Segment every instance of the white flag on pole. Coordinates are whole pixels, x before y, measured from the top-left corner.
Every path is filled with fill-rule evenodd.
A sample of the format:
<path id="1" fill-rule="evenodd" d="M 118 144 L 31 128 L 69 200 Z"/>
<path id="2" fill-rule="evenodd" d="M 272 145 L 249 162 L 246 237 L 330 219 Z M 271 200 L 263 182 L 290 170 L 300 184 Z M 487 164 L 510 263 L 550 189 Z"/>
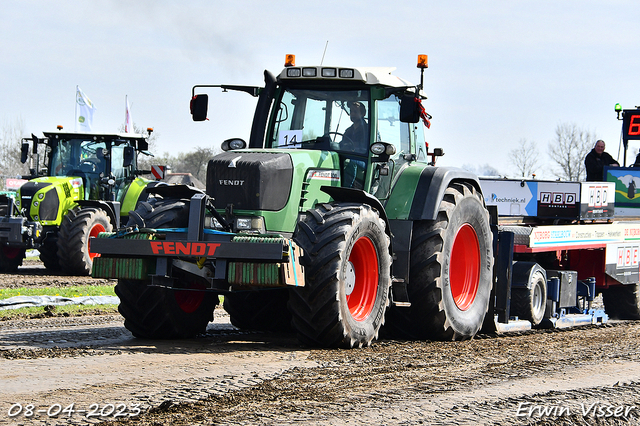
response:
<path id="1" fill-rule="evenodd" d="M 82 91 L 77 85 L 76 88 L 77 91 L 76 96 L 76 120 L 75 131 L 82 131 L 89 132 L 92 130 L 93 116 L 96 107 L 91 101 Z"/>
<path id="2" fill-rule="evenodd" d="M 130 111 L 130 107 L 127 96 L 125 96 L 126 103 L 125 124 L 125 133 L 134 133 L 133 121 L 131 115 Z"/>

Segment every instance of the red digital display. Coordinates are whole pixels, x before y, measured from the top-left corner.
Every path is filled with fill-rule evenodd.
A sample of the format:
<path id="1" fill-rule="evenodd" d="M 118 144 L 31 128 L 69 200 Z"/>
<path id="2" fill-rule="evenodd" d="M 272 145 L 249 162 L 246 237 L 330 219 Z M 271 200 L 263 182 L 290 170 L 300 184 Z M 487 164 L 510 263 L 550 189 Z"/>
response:
<path id="1" fill-rule="evenodd" d="M 635 110 L 623 110 L 623 140 L 640 140 L 640 108 Z"/>

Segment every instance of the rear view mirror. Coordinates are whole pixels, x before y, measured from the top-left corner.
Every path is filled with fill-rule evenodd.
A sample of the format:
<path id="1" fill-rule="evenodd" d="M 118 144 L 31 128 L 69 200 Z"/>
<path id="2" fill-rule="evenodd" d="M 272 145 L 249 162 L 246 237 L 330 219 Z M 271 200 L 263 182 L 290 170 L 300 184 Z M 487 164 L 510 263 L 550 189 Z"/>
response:
<path id="1" fill-rule="evenodd" d="M 21 161 L 22 163 L 26 163 L 28 157 L 29 145 L 27 142 L 23 142 L 21 148 Z"/>
<path id="2" fill-rule="evenodd" d="M 419 122 L 420 118 L 420 104 L 418 100 L 415 96 L 411 95 L 405 95 L 401 98 L 400 113 L 400 121 L 404 123 L 415 123 Z"/>
<path id="3" fill-rule="evenodd" d="M 194 96 L 191 100 L 190 107 L 193 121 L 204 121 L 207 119 L 208 103 L 208 94 L 200 94 Z"/>

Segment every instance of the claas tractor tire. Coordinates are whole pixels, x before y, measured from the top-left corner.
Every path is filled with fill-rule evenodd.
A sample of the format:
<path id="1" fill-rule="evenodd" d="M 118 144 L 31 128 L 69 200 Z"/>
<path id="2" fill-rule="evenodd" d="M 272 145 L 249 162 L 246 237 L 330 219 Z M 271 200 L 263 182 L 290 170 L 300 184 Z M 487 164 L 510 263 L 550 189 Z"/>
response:
<path id="1" fill-rule="evenodd" d="M 57 244 L 59 261 L 60 265 L 65 273 L 73 275 L 90 275 L 94 257 L 98 255 L 89 250 L 89 239 L 97 237 L 100 232 L 112 232 L 113 226 L 108 216 L 104 210 L 98 208 L 88 207 L 77 207 L 69 211 L 64 217 L 59 231 Z"/>

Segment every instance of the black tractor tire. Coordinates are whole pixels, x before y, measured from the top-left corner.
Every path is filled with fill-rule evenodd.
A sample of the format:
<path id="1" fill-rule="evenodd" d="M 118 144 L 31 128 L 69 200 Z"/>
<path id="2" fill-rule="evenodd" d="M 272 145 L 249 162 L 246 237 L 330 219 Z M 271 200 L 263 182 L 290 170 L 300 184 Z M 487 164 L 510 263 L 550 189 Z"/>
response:
<path id="1" fill-rule="evenodd" d="M 522 286 L 512 287 L 511 292 L 511 307 L 510 312 L 511 316 L 516 316 L 522 319 L 530 321 L 533 326 L 538 326 L 544 317 L 547 301 L 547 289 L 546 274 L 543 268 L 535 262 L 516 261 L 513 265 L 512 282 L 520 284 Z"/>
<path id="2" fill-rule="evenodd" d="M 305 275 L 305 287 L 291 289 L 288 304 L 292 317 L 292 324 L 301 342 L 309 346 L 350 348 L 368 346 L 377 336 L 384 319 L 389 300 L 391 256 L 389 252 L 390 240 L 385 231 L 385 223 L 376 211 L 366 204 L 323 204 L 312 210 L 307 211 L 294 232 L 294 240 L 303 250 L 301 261 Z"/>
<path id="3" fill-rule="evenodd" d="M 146 201 L 139 201 L 135 210 L 129 212 L 129 220 L 126 226 L 137 226 L 140 228 L 151 228 L 153 229 L 165 227 L 176 228 L 183 228 L 188 227 L 189 217 L 189 200 L 172 199 L 166 199 L 158 197 L 151 197 Z"/>
<path id="4" fill-rule="evenodd" d="M 2 246 L 0 249 L 0 272 L 9 273 L 15 273 L 18 269 L 19 266 L 21 266 L 26 255 L 26 249 L 16 247 Z"/>
<path id="5" fill-rule="evenodd" d="M 73 275 L 90 275 L 93 259 L 97 255 L 89 251 L 89 239 L 97 237 L 100 232 L 112 232 L 113 226 L 106 212 L 101 209 L 90 207 L 77 207 L 69 211 L 64 217 L 58 235 L 58 252 L 59 262 L 62 268 L 63 272 Z"/>
<path id="6" fill-rule="evenodd" d="M 413 231 L 410 258 L 410 275 L 408 289 L 410 307 L 391 306 L 386 327 L 392 336 L 411 339 L 450 340 L 464 340 L 472 338 L 481 327 L 489 306 L 493 277 L 492 265 L 493 261 L 492 235 L 490 230 L 489 217 L 481 196 L 471 184 L 451 183 L 445 191 L 436 220 L 416 222 Z"/>
<path id="7" fill-rule="evenodd" d="M 205 291 L 206 284 L 193 278 L 185 277 L 177 282 L 186 290 L 150 287 L 150 281 L 128 280 L 120 279 L 114 290 L 120 299 L 119 311 L 125 319 L 125 327 L 135 336 L 141 338 L 167 339 L 190 338 L 204 332 L 208 323 L 212 320 L 215 307 L 219 302 L 216 294 Z M 169 199 L 150 197 L 148 201 L 143 201 L 138 204 L 135 210 L 130 212 L 128 226 L 136 225 L 142 228 L 178 228 L 188 226 L 189 204 L 187 200 Z"/>
<path id="8" fill-rule="evenodd" d="M 205 285 L 197 281 L 182 280 L 185 290 L 149 286 L 150 281 L 120 279 L 114 290 L 120 301 L 118 310 L 125 319 L 125 326 L 135 337 L 151 339 L 177 339 L 190 338 L 205 332 L 208 324 L 212 320 L 215 307 L 218 303 L 218 296 L 210 292 L 204 291 Z"/>
<path id="9" fill-rule="evenodd" d="M 48 235 L 43 242 L 43 243 L 38 249 L 40 255 L 40 259 L 43 263 L 46 269 L 50 271 L 60 271 L 61 267 L 59 262 L 57 241 L 58 241 L 57 235 Z"/>
<path id="10" fill-rule="evenodd" d="M 275 332 L 288 332 L 292 331 L 291 322 L 291 315 L 287 307 L 289 296 L 289 289 L 263 289 L 265 290 L 247 291 L 235 291 L 225 295 L 223 304 L 224 308 L 229 315 L 231 323 L 236 327 L 242 329 Z"/>
<path id="11" fill-rule="evenodd" d="M 611 319 L 630 320 L 636 320 L 640 319 L 640 283 L 622 285 L 608 288 L 602 291 L 605 311 Z"/>

